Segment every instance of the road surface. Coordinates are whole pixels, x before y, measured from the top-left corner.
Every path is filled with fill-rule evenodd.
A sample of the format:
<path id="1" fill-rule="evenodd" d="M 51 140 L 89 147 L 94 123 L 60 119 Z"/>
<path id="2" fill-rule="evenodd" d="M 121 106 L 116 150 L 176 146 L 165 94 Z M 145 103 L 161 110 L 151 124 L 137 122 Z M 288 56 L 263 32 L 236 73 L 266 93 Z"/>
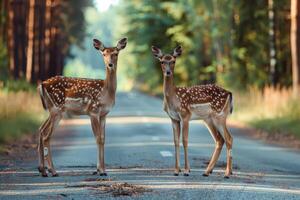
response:
<path id="1" fill-rule="evenodd" d="M 127 199 L 131 198 L 144 199 L 261 199 L 300 199 L 300 156 L 299 152 L 285 148 L 268 145 L 262 142 L 250 139 L 232 129 L 234 139 L 233 152 L 234 173 L 230 179 L 223 179 L 225 164 L 225 146 L 213 174 L 208 177 L 203 177 L 202 174 L 213 151 L 214 145 L 213 140 L 205 126 L 199 121 L 192 122 L 190 127 L 189 142 L 189 156 L 191 167 L 190 176 L 186 177 L 181 174 L 177 177 L 173 176 L 174 156 L 173 136 L 170 121 L 162 110 L 162 100 L 136 92 L 129 93 L 118 93 L 115 107 L 107 120 L 106 131 L 105 160 L 109 177 L 103 179 L 97 175 L 92 175 L 96 168 L 96 146 L 90 125 L 89 119 L 83 117 L 63 121 L 54 134 L 52 144 L 54 164 L 60 176 L 44 178 L 40 177 L 36 169 L 37 162 L 23 162 L 19 163 L 17 170 L 10 170 L 0 169 L 0 199 L 111 199 Z M 121 187 L 124 182 L 129 184 L 127 190 Z M 183 150 L 181 146 L 181 166 L 183 166 Z M 137 187 L 130 194 L 132 184 Z"/>

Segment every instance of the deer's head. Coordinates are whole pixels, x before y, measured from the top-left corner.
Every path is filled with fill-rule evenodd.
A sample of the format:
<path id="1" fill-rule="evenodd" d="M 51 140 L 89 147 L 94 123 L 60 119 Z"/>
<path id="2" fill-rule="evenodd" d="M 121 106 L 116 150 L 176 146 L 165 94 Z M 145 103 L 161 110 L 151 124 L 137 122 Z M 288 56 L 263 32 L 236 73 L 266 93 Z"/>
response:
<path id="1" fill-rule="evenodd" d="M 174 69 L 176 61 L 176 58 L 182 54 L 182 48 L 181 46 L 177 46 L 173 51 L 173 53 L 169 54 L 163 54 L 163 52 L 158 48 L 154 46 L 152 46 L 152 52 L 154 56 L 155 57 L 160 61 L 162 70 L 164 76 L 168 77 L 174 74 Z"/>
<path id="2" fill-rule="evenodd" d="M 105 47 L 102 42 L 96 39 L 93 39 L 93 44 L 95 48 L 96 49 L 100 51 L 103 56 L 104 61 L 106 68 L 110 70 L 115 69 L 116 70 L 119 51 L 125 48 L 127 43 L 127 38 L 122 38 L 124 39 L 119 40 L 116 46 L 114 47 Z"/>

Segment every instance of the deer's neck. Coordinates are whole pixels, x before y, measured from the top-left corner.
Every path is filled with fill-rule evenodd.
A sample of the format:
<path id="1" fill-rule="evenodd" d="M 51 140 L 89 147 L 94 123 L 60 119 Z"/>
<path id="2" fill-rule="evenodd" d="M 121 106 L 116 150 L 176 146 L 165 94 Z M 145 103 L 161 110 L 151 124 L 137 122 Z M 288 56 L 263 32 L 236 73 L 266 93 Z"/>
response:
<path id="1" fill-rule="evenodd" d="M 112 70 L 106 69 L 106 75 L 105 84 L 104 84 L 107 89 L 108 92 L 110 96 L 115 96 L 117 84 L 116 71 L 116 69 L 110 69 Z"/>
<path id="2" fill-rule="evenodd" d="M 164 97 L 167 102 L 172 102 L 173 97 L 175 97 L 175 87 L 174 83 L 173 76 L 169 76 L 169 77 L 164 76 L 163 91 L 164 89 Z"/>

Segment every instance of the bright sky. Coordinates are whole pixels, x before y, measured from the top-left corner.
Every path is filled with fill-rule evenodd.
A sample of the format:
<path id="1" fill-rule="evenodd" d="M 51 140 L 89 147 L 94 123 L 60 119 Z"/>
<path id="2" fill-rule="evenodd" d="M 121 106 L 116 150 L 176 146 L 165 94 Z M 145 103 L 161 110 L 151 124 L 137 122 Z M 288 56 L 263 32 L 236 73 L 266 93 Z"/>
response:
<path id="1" fill-rule="evenodd" d="M 119 0 L 94 0 L 95 4 L 97 9 L 101 12 L 108 10 L 111 5 L 115 5 L 119 3 Z"/>

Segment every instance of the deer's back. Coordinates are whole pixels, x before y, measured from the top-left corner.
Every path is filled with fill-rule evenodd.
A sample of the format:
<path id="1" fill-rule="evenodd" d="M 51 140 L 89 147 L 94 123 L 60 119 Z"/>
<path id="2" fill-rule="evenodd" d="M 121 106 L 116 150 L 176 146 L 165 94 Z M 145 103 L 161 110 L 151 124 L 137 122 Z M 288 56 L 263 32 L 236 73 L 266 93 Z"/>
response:
<path id="1" fill-rule="evenodd" d="M 97 100 L 103 91 L 104 81 L 102 80 L 93 79 L 75 78 L 59 76 L 56 76 L 42 82 L 41 86 L 44 93 L 45 98 L 57 107 L 61 107 L 65 105 L 67 99 L 71 99 L 86 102 L 90 102 L 91 105 L 96 105 Z"/>

